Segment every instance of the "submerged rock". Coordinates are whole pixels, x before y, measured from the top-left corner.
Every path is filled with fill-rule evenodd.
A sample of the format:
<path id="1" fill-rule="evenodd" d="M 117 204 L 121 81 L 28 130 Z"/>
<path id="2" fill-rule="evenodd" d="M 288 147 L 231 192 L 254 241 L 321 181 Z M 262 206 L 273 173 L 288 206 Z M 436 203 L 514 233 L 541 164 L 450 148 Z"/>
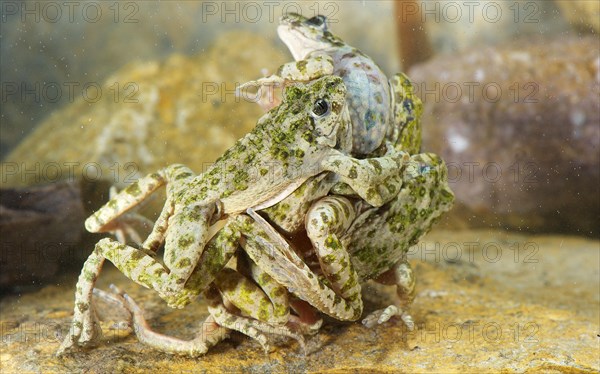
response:
<path id="1" fill-rule="evenodd" d="M 598 292 L 599 241 L 573 237 L 517 235 L 499 231 L 434 231 L 408 253 L 417 276 L 417 294 L 411 311 L 417 330 L 410 332 L 396 320 L 367 330 L 361 323 L 337 323 L 329 318 L 315 337 L 307 337 L 307 354 L 292 339 L 271 341 L 272 351 L 266 355 L 258 343 L 237 333 L 210 350 L 206 356 L 193 359 L 160 353 L 140 343 L 130 330 L 115 328 L 110 321 L 102 322 L 104 337 L 99 346 L 59 358 L 53 356 L 71 322 L 75 281 L 74 276 L 57 286 L 49 286 L 33 294 L 6 297 L 0 301 L 3 340 L 0 346 L 0 362 L 3 372 L 181 372 L 380 372 L 596 372 L 600 369 L 598 361 L 598 316 L 600 302 Z M 181 310 L 170 309 L 155 293 L 134 284 L 111 267 L 100 275 L 98 287 L 106 290 L 110 282 L 132 295 L 145 309 L 145 315 L 152 327 L 163 333 L 186 339 L 194 338 L 207 314 L 206 302 L 201 300 Z M 364 289 L 365 314 L 393 303 L 393 288 L 371 285 Z"/>
<path id="2" fill-rule="evenodd" d="M 596 34 L 600 32 L 600 2 L 587 0 L 557 0 L 556 3 L 560 7 L 562 15 L 573 25 L 582 30 L 587 32 L 596 33 Z"/>
<path id="3" fill-rule="evenodd" d="M 84 208 L 82 203 L 80 185 L 76 183 L 58 183 L 44 186 L 19 188 L 15 189 L 5 188 L 0 189 L 0 269 L 0 289 L 10 289 L 14 291 L 18 287 L 30 287 L 40 283 L 46 283 L 74 261 L 81 245 L 83 229 L 81 223 L 85 216 Z"/>
<path id="4" fill-rule="evenodd" d="M 518 229 L 569 232 L 598 236 L 598 216 L 600 212 L 600 168 L 598 154 L 600 147 L 600 113 L 597 106 L 600 93 L 600 65 L 598 40 L 594 36 L 579 39 L 573 38 L 522 42 L 499 48 L 490 47 L 473 50 L 457 56 L 440 56 L 411 70 L 409 74 L 424 102 L 423 133 L 424 149 L 441 154 L 448 164 L 450 184 L 456 195 L 456 207 L 448 220 L 460 225 L 509 227 Z"/>

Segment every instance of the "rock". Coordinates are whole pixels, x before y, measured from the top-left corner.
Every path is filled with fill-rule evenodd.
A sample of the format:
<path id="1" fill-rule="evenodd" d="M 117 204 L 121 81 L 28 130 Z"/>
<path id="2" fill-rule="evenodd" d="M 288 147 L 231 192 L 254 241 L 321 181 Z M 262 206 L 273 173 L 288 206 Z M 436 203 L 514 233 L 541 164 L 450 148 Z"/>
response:
<path id="1" fill-rule="evenodd" d="M 600 207 L 600 168 L 598 154 L 600 139 L 598 100 L 600 93 L 600 74 L 599 45 L 596 37 L 552 41 L 544 40 L 514 43 L 508 46 L 480 48 L 455 56 L 440 56 L 409 71 L 424 102 L 423 131 L 423 149 L 441 154 L 449 166 L 450 184 L 456 195 L 456 208 L 447 220 L 458 225 L 507 227 L 524 230 L 569 232 L 597 236 Z"/>
<path id="2" fill-rule="evenodd" d="M 295 341 L 275 340 L 272 353 L 265 354 L 257 343 L 236 333 L 197 360 L 159 353 L 141 344 L 127 330 L 109 329 L 111 322 L 103 322 L 104 337 L 101 346 L 61 358 L 53 357 L 62 336 L 67 330 L 72 313 L 75 276 L 59 284 L 22 296 L 8 296 L 0 301 L 3 343 L 0 347 L 0 363 L 4 372 L 104 372 L 108 371 L 229 372 L 345 372 L 349 371 L 392 372 L 597 372 L 600 368 L 598 360 L 598 317 L 600 301 L 598 291 L 599 241 L 575 237 L 518 235 L 500 231 L 454 231 L 433 231 L 417 246 L 410 251 L 412 264 L 418 275 L 417 294 L 411 313 L 418 329 L 411 333 L 398 322 L 391 322 L 368 330 L 359 323 L 338 323 L 328 320 L 317 336 L 309 337 L 306 356 Z M 111 282 L 129 293 L 144 306 L 151 325 L 160 332 L 191 339 L 208 313 L 203 299 L 181 311 L 170 309 L 153 293 L 133 283 L 109 267 L 99 278 L 99 288 L 106 289 Z M 386 306 L 392 301 L 392 289 L 372 286 L 365 287 L 366 313 Z"/>
<path id="3" fill-rule="evenodd" d="M 473 48 L 508 43 L 518 38 L 537 37 L 540 33 L 557 36 L 570 30 L 569 25 L 560 15 L 556 5 L 553 1 L 541 0 L 525 0 L 503 1 L 469 2 L 463 1 L 440 0 L 438 1 L 416 1 L 422 18 L 425 22 L 425 31 L 430 37 L 430 41 L 436 54 L 445 53 L 458 53 Z M 415 12 L 409 4 L 413 0 L 400 2 L 408 14 Z"/>
<path id="4" fill-rule="evenodd" d="M 561 10 L 562 15 L 574 26 L 586 32 L 599 34 L 600 30 L 600 2 L 596 1 L 580 0 L 555 0 Z"/>
<path id="5" fill-rule="evenodd" d="M 72 261 L 81 243 L 85 213 L 81 198 L 80 186 L 75 183 L 58 183 L 44 186 L 0 190 L 0 259 L 0 288 L 5 289 L 21 286 L 32 286 L 39 282 L 46 283 L 55 277 L 59 271 Z"/>
<path id="6" fill-rule="evenodd" d="M 9 185 L 23 185 L 69 179 L 108 183 L 125 186 L 145 174 L 172 163 L 184 163 L 199 173 L 238 139 L 254 127 L 258 118 L 263 114 L 258 105 L 234 96 L 235 85 L 258 77 L 263 66 L 277 66 L 285 61 L 285 57 L 263 38 L 248 33 L 232 32 L 221 36 L 210 49 L 195 57 L 175 55 L 162 62 L 154 61 L 131 63 L 106 79 L 101 91 L 113 94 L 100 96 L 94 104 L 80 99 L 53 114 L 30 134 L 4 161 L 2 171 L 3 182 Z M 262 53 L 257 54 L 248 49 L 249 44 Z M 115 92 L 115 82 L 120 90 Z"/>

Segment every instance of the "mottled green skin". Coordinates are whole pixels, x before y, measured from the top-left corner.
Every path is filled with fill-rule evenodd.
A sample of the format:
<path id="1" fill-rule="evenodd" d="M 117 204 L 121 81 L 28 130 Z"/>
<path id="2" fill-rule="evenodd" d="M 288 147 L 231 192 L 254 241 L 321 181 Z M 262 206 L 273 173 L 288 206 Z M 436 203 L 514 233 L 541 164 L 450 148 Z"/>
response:
<path id="1" fill-rule="evenodd" d="M 362 309 L 356 284 L 388 272 L 395 273 L 399 296 L 406 309 L 414 293 L 414 276 L 406 259 L 406 250 L 428 231 L 436 219 L 452 205 L 453 195 L 448 187 L 445 165 L 435 155 L 412 156 L 409 167 L 399 166 L 396 171 L 396 178 L 387 179 L 382 185 L 392 197 L 385 204 L 374 207 L 364 201 L 354 200 L 357 196 L 352 187 L 328 177 L 314 177 L 277 205 L 261 212 L 280 233 L 295 234 L 305 228 L 317 253 L 315 258 L 305 258 L 306 262 L 315 264 L 312 269 L 321 274 L 318 284 L 307 286 L 310 273 L 296 269 L 295 276 L 283 277 L 277 280 L 296 291 L 297 295 L 315 306 L 321 305 L 320 310 L 338 319 L 357 319 Z M 379 92 L 379 88 L 388 86 L 373 87 L 381 83 L 381 73 L 367 57 L 327 31 L 323 26 L 316 26 L 300 15 L 291 14 L 283 17 L 279 33 L 299 62 L 282 65 L 277 75 L 257 81 L 265 83 L 312 79 L 325 74 L 337 74 L 352 85 L 354 91 L 348 93 L 353 132 L 353 152 L 360 155 L 366 149 L 373 149 L 365 158 L 373 167 L 373 175 L 381 171 L 381 166 L 375 157 L 384 154 L 419 153 L 421 146 L 421 131 L 420 120 L 422 105 L 409 80 L 404 74 L 397 74 L 389 81 L 390 93 L 389 103 L 378 102 L 377 108 L 390 111 L 390 122 L 380 121 L 369 131 L 357 131 L 365 126 L 361 119 L 370 107 L 357 107 L 356 102 L 365 102 L 361 97 Z M 342 199 L 319 200 L 329 193 L 351 197 L 351 201 Z M 322 293 L 336 290 L 332 300 L 326 300 Z M 363 82 L 360 78 L 361 73 L 378 78 Z M 316 238 L 328 225 L 330 230 L 323 238 Z M 386 135 L 383 141 L 377 140 L 382 129 Z M 428 172 L 417 175 L 409 168 Z M 381 146 L 373 148 L 374 141 L 381 142 Z M 350 169 L 349 177 L 355 176 L 355 169 Z M 428 194 L 415 196 L 417 190 Z M 352 200 L 354 207 L 347 209 Z M 309 213 L 312 208 L 314 212 L 312 218 Z M 398 308 L 394 313 L 402 314 Z M 387 315 L 380 323 L 391 316 Z M 255 232 L 248 236 L 260 234 Z"/>
<path id="2" fill-rule="evenodd" d="M 210 226 L 216 221 L 254 206 L 282 198 L 308 178 L 328 169 L 326 160 L 330 157 L 339 158 L 349 146 L 346 123 L 339 118 L 345 104 L 345 86 L 339 77 L 329 76 L 306 84 L 298 83 L 286 88 L 284 102 L 261 118 L 253 131 L 241 139 L 208 170 L 199 176 L 183 165 L 172 165 L 144 177 L 122 191 L 86 220 L 86 228 L 91 232 L 107 232 L 119 229 L 121 216 L 144 200 L 163 185 L 167 185 L 167 200 L 152 232 L 139 249 L 108 239 L 101 239 L 82 270 L 77 287 L 74 315 L 71 331 L 62 344 L 59 354 L 77 345 L 86 345 L 98 339 L 99 333 L 92 304 L 92 291 L 104 259 L 108 259 L 128 277 L 141 285 L 153 289 L 173 307 L 183 307 L 210 284 L 237 249 L 239 237 L 234 218 L 212 241 L 208 242 Z M 314 114 L 314 102 L 324 100 L 329 108 L 326 113 Z M 164 265 L 155 259 L 154 252 L 165 243 Z"/>
<path id="3" fill-rule="evenodd" d="M 279 37 L 287 46 L 296 61 L 282 65 L 274 75 L 247 83 L 250 86 L 261 86 L 284 85 L 288 82 L 307 81 L 329 74 L 341 76 L 347 88 L 347 110 L 344 116 L 352 125 L 352 154 L 357 157 L 366 158 L 381 154 L 381 147 L 386 140 L 394 142 L 389 135 L 391 131 L 402 131 L 401 123 L 415 123 L 412 119 L 407 122 L 406 116 L 411 112 L 409 108 L 412 104 L 406 94 L 405 88 L 407 79 L 404 75 L 398 74 L 388 81 L 384 73 L 371 58 L 333 34 L 328 30 L 326 17 L 319 16 L 309 19 L 299 14 L 289 13 L 281 17 L 278 29 Z M 420 147 L 420 133 L 412 137 L 405 137 L 408 141 L 404 150 L 412 154 L 413 147 Z M 267 109 L 279 104 L 276 101 L 268 101 L 263 97 L 257 102 Z"/>
<path id="4" fill-rule="evenodd" d="M 362 281 L 375 278 L 391 268 L 398 260 L 404 260 L 409 247 L 418 243 L 419 239 L 425 234 L 443 213 L 449 210 L 452 205 L 454 196 L 447 183 L 447 170 L 443 162 L 438 156 L 431 154 L 418 154 L 411 157 L 411 163 L 403 175 L 404 183 L 396 199 L 378 208 L 369 207 L 362 203 L 360 209 L 364 209 L 353 222 L 348 230 L 341 239 L 348 249 L 352 259 L 352 263 Z"/>
<path id="5" fill-rule="evenodd" d="M 370 314 L 362 322 L 368 326 L 384 322 L 394 315 L 399 315 L 410 328 L 412 324 L 408 310 L 414 296 L 415 277 L 405 256 L 409 246 L 416 243 L 452 204 L 453 196 L 448 186 L 445 165 L 436 155 L 419 154 L 421 143 L 420 115 L 422 111 L 421 101 L 414 95 L 411 83 L 405 75 L 397 74 L 389 81 L 392 88 L 391 101 L 394 123 L 386 129 L 384 144 L 362 160 L 332 160 L 332 166 L 346 164 L 345 182 L 335 173 L 325 173 L 312 177 L 280 202 L 260 212 L 268 221 L 243 215 L 236 217 L 235 225 L 244 239 L 243 244 L 251 268 L 262 272 L 261 277 L 243 268 L 215 272 L 221 265 L 211 266 L 211 274 L 216 274 L 215 286 L 226 300 L 238 308 L 241 315 L 230 315 L 223 320 L 223 310 L 214 312 L 215 319 L 256 339 L 264 345 L 264 336 L 255 331 L 257 326 L 272 331 L 278 327 L 278 333 L 296 338 L 293 331 L 302 332 L 301 316 L 292 332 L 280 325 L 296 317 L 290 314 L 288 292 L 306 301 L 318 310 L 340 320 L 356 320 L 362 315 L 361 283 L 373 279 L 397 286 L 398 304 Z M 312 60 L 282 67 L 279 74 L 300 78 L 316 66 L 327 67 L 327 60 Z M 308 251 L 303 258 L 288 246 L 280 235 L 304 235 L 309 235 L 315 253 Z M 158 349 L 178 353 L 198 350 L 195 342 L 180 342 L 175 349 L 155 339 L 144 342 Z M 196 279 L 206 281 L 206 277 L 194 277 L 195 271 L 185 287 L 204 288 L 206 283 L 189 282 Z M 375 203 L 366 201 L 374 195 L 383 196 L 382 189 L 389 194 Z M 366 200 L 357 196 L 355 189 L 364 189 Z M 369 181 L 364 172 L 374 178 Z M 374 183 L 379 185 L 379 190 L 373 188 Z M 339 47 L 345 44 L 338 39 Z"/>
<path id="6" fill-rule="evenodd" d="M 396 285 L 400 303 L 368 315 L 363 322 L 368 326 L 387 321 L 392 315 L 399 315 L 410 326 L 412 322 L 407 312 L 414 295 L 415 278 L 406 259 L 406 252 L 452 204 L 453 196 L 448 187 L 445 166 L 437 156 L 426 154 L 409 156 L 420 151 L 420 105 L 406 76 L 398 74 L 392 80 L 391 108 L 394 120 L 385 130 L 383 143 L 362 160 L 347 157 L 356 141 L 356 132 L 351 135 L 343 100 L 331 100 L 331 113 L 336 119 L 326 118 L 318 122 L 308 109 L 317 97 L 343 93 L 330 79 L 320 78 L 308 90 L 297 84 L 286 89 L 283 102 L 260 120 L 255 131 L 239 141 L 204 174 L 196 178 L 184 167 L 174 166 L 152 175 L 125 190 L 86 222 L 90 231 L 109 231 L 119 224 L 114 218 L 142 200 L 165 180 L 169 183 L 167 204 L 152 233 L 139 250 L 107 239 L 99 242 L 83 270 L 78 284 L 75 315 L 71 332 L 61 347 L 61 352 L 75 345 L 84 345 L 97 339 L 91 304 L 91 290 L 104 259 L 108 259 L 133 280 L 155 290 L 172 306 L 183 307 L 203 290 L 210 303 L 207 323 L 239 331 L 257 340 L 266 348 L 266 332 L 302 339 L 300 334 L 317 329 L 321 325 L 306 326 L 300 316 L 290 315 L 290 293 L 322 312 L 342 320 L 357 320 L 362 314 L 361 283 L 371 278 Z M 146 324 L 141 311 L 130 298 L 124 297 L 123 305 L 132 313 L 140 341 L 165 352 L 200 355 L 227 335 L 222 331 L 210 338 L 181 341 L 152 332 Z M 318 58 L 288 66 L 288 76 L 310 72 L 328 77 L 331 60 Z M 302 233 L 304 228 L 314 248 L 300 257 L 280 235 Z M 227 214 L 232 214 L 224 228 L 205 245 L 206 232 L 211 223 Z M 165 263 L 170 272 L 145 254 L 157 249 L 166 238 Z M 245 251 L 238 255 L 238 268 L 223 268 L 235 254 L 240 243 Z M 254 213 L 234 215 L 255 206 L 269 221 Z M 336 47 L 344 47 L 342 40 L 336 38 Z M 188 248 L 199 248 L 189 257 Z M 167 250 L 170 241 L 177 250 Z M 227 305 L 236 306 L 234 314 Z M 178 206 L 185 214 L 177 215 Z M 168 220 L 175 214 L 179 219 Z"/>
<path id="7" fill-rule="evenodd" d="M 391 284 L 396 284 L 399 297 L 399 306 L 392 306 L 365 318 L 365 325 L 373 325 L 373 316 L 380 324 L 395 314 L 403 315 L 407 324 L 411 323 L 409 315 L 405 314 L 414 296 L 415 277 L 406 258 L 407 249 L 416 243 L 432 226 L 442 214 L 452 207 L 453 194 L 448 185 L 446 166 L 440 158 L 432 154 L 416 154 L 420 149 L 421 140 L 420 115 L 422 111 L 421 101 L 414 95 L 411 83 L 403 74 L 398 74 L 392 80 L 398 88 L 395 97 L 396 118 L 400 121 L 398 125 L 387 133 L 386 137 L 388 154 L 402 153 L 405 149 L 413 154 L 404 166 L 397 168 L 396 179 L 387 185 L 394 197 L 383 205 L 374 207 L 356 196 L 352 189 L 342 183 L 335 184 L 336 178 L 320 176 L 310 179 L 297 190 L 278 204 L 261 212 L 280 233 L 295 234 L 305 229 L 315 249 L 320 245 L 323 249 L 300 260 L 310 266 L 309 270 L 298 265 L 298 269 L 272 273 L 278 282 L 293 290 L 295 295 L 307 301 L 321 311 L 335 318 L 354 320 L 360 317 L 363 304 L 356 298 L 361 289 L 355 285 L 383 276 L 392 279 Z M 272 253 L 278 242 L 272 238 L 270 243 L 263 243 L 264 252 Z M 249 237 L 263 238 L 262 228 L 256 228 L 252 232 L 243 233 Z M 262 262 L 277 262 L 277 267 L 283 267 L 282 262 L 271 258 Z M 331 229 L 321 238 L 316 238 L 328 225 Z M 249 252 L 255 261 L 259 261 L 259 253 Z M 368 158 L 367 162 L 377 165 L 376 158 Z M 326 198 L 328 192 L 334 194 Z"/>
<path id="8" fill-rule="evenodd" d="M 283 103 L 262 117 L 253 131 L 235 144 L 204 173 L 197 176 L 184 165 L 172 165 L 144 177 L 122 191 L 86 221 L 86 228 L 91 232 L 105 232 L 119 230 L 122 225 L 121 217 L 163 185 L 167 185 L 167 201 L 149 237 L 137 248 L 107 238 L 99 241 L 83 269 L 77 286 L 75 311 L 71 330 L 59 350 L 59 354 L 77 345 L 87 345 L 97 340 L 99 333 L 92 304 L 92 290 L 104 259 L 108 259 L 125 275 L 137 283 L 156 291 L 170 306 L 180 308 L 188 304 L 214 281 L 224 301 L 236 306 L 248 321 L 268 320 L 270 325 L 287 322 L 288 317 L 287 294 L 266 275 L 253 271 L 251 278 L 261 287 L 247 288 L 241 277 L 235 283 L 223 276 L 228 270 L 221 271 L 235 253 L 244 230 L 243 216 L 238 214 L 250 208 L 261 209 L 277 203 L 308 179 L 323 172 L 333 172 L 337 181 L 347 184 L 372 206 L 380 206 L 391 198 L 385 183 L 406 162 L 406 155 L 401 153 L 382 156 L 375 167 L 372 160 L 357 160 L 347 155 L 352 140 L 348 124 L 342 117 L 345 104 L 345 87 L 340 77 L 325 76 L 307 84 L 297 83 L 286 88 Z M 225 228 L 209 241 L 209 229 L 216 221 L 229 217 Z M 164 243 L 164 264 L 155 259 L 154 252 Z M 272 263 L 257 263 L 254 267 L 264 272 Z M 297 334 L 281 327 L 278 331 L 285 335 L 297 338 Z M 147 339 L 147 343 L 166 348 L 160 340 Z M 316 102 L 326 102 L 319 111 Z M 218 324 L 228 322 L 213 316 Z"/>

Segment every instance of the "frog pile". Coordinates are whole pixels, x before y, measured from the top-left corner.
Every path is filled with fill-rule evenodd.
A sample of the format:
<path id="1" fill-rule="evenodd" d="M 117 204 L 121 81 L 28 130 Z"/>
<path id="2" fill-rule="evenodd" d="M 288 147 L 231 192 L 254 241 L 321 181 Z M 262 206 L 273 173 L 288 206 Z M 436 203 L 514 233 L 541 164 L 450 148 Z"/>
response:
<path id="1" fill-rule="evenodd" d="M 296 60 L 280 67 L 276 74 L 250 82 L 240 88 L 258 87 L 257 101 L 266 111 L 253 130 L 222 155 L 204 174 L 196 175 L 184 165 L 172 165 L 144 177 L 112 197 L 110 201 L 85 221 L 89 232 L 131 232 L 130 221 L 141 218 L 130 211 L 165 185 L 167 198 L 149 236 L 135 247 L 109 238 L 100 240 L 84 265 L 76 287 L 74 315 L 70 330 L 57 354 L 96 344 L 102 335 L 92 298 L 97 297 L 113 303 L 130 317 L 129 322 L 140 341 L 160 351 L 199 357 L 234 330 L 253 338 L 268 351 L 268 334 L 291 337 L 304 347 L 304 336 L 319 331 L 322 313 L 343 321 L 361 320 L 366 327 L 373 327 L 397 316 L 412 330 L 414 323 L 408 311 L 415 294 L 415 277 L 405 254 L 451 206 L 454 197 L 447 183 L 447 167 L 437 155 L 420 152 L 420 104 L 406 75 L 398 74 L 388 80 L 379 67 L 368 57 L 329 32 L 325 16 L 309 18 L 290 13 L 281 19 L 278 32 Z M 111 293 L 93 288 L 106 258 L 133 281 L 157 292 L 172 308 L 183 308 L 201 296 L 207 301 L 209 313 L 195 339 L 187 341 L 153 332 L 144 319 L 142 308 L 124 292 L 114 287 Z M 398 302 L 363 317 L 361 284 L 369 280 L 396 286 Z M 283 87 L 281 98 L 272 99 L 275 86 Z M 219 223 L 221 228 L 211 237 L 211 229 Z M 155 254 L 164 247 L 162 262 Z"/>

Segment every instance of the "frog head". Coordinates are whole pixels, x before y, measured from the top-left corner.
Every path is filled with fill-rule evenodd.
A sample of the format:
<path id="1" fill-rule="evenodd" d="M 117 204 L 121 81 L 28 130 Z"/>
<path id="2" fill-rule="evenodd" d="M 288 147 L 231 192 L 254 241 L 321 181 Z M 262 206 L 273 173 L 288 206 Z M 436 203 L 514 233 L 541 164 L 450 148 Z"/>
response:
<path id="1" fill-rule="evenodd" d="M 245 211 L 249 206 L 259 210 L 275 204 L 302 184 L 307 179 L 323 171 L 322 160 L 329 155 L 348 152 L 352 145 L 351 127 L 345 118 L 346 88 L 341 78 L 337 76 L 325 76 L 308 82 L 293 82 L 284 87 L 282 103 L 261 117 L 253 130 L 240 139 L 217 160 L 202 176 L 202 180 L 198 183 L 200 190 L 205 187 L 223 201 L 225 213 Z M 221 174 L 225 170 L 226 177 Z"/>
<path id="2" fill-rule="evenodd" d="M 278 126 L 278 130 L 296 135 L 294 142 L 303 142 L 307 147 L 322 146 L 340 148 L 347 148 L 348 125 L 343 119 L 344 107 L 346 103 L 346 88 L 342 79 L 336 76 L 326 76 L 307 83 L 297 82 L 286 86 L 283 95 L 283 102 L 277 109 L 278 115 L 285 114 L 285 120 Z M 298 120 L 290 120 L 297 117 Z"/>
<path id="3" fill-rule="evenodd" d="M 343 41 L 329 32 L 327 26 L 327 17 L 320 15 L 311 18 L 307 18 L 299 14 L 293 13 L 289 13 L 281 17 L 279 26 L 277 30 L 280 38 L 287 46 L 296 61 L 302 60 L 311 52 L 319 50 L 324 50 L 344 44 Z"/>

